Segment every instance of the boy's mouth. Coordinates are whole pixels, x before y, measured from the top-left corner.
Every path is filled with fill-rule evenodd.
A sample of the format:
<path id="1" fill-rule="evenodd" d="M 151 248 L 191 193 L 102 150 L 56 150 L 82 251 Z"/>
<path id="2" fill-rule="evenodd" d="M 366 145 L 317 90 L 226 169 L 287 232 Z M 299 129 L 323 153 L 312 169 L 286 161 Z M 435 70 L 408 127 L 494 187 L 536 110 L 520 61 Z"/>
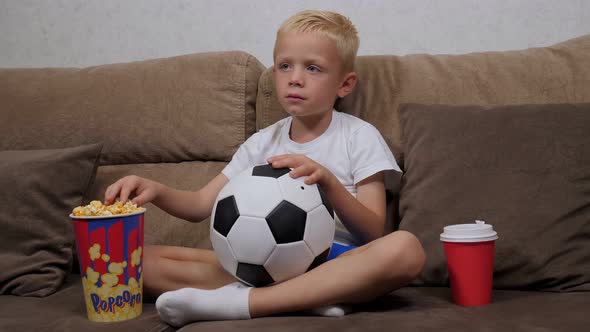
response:
<path id="1" fill-rule="evenodd" d="M 293 93 L 289 93 L 286 98 L 291 101 L 300 101 L 305 100 L 305 98 L 298 94 Z"/>

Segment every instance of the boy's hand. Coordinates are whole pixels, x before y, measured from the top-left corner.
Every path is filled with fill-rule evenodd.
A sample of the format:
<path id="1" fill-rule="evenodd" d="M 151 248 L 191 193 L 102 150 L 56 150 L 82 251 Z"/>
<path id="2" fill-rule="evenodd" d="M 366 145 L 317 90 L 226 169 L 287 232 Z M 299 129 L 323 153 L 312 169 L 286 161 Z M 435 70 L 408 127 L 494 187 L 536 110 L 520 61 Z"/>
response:
<path id="1" fill-rule="evenodd" d="M 160 187 L 158 183 L 144 178 L 133 175 L 127 176 L 120 179 L 108 187 L 105 192 L 105 204 L 112 204 L 118 196 L 120 202 L 126 202 L 132 193 L 136 196 L 132 200 L 132 202 L 140 206 L 155 199 L 158 193 L 159 187 Z"/>
<path id="2" fill-rule="evenodd" d="M 269 158 L 267 161 L 274 168 L 281 168 L 283 167 L 292 168 L 291 172 L 289 173 L 292 178 L 297 178 L 303 176 L 308 176 L 304 181 L 305 184 L 310 185 L 316 183 L 324 186 L 328 185 L 330 181 L 334 180 L 335 176 L 327 169 L 320 164 L 309 158 L 303 155 L 291 154 L 284 154 Z"/>

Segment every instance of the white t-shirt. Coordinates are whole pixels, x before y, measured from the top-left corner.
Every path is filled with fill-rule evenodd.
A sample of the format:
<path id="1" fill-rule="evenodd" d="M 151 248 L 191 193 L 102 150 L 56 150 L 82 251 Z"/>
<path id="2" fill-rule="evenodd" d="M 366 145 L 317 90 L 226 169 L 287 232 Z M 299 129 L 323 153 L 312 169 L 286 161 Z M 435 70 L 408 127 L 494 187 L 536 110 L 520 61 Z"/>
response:
<path id="1" fill-rule="evenodd" d="M 252 135 L 247 141 L 243 143 L 233 156 L 231 161 L 221 172 L 229 179 L 251 166 L 267 164 L 266 160 L 270 157 L 282 154 L 302 154 L 324 166 L 333 173 L 349 192 L 355 196 L 357 191 L 356 186 L 359 182 L 380 171 L 391 170 L 401 171 L 392 153 L 379 132 L 373 125 L 349 114 L 333 111 L 331 123 L 324 133 L 312 141 L 300 144 L 291 140 L 289 135 L 292 119 L 291 117 L 284 118 Z M 348 245 L 358 243 L 337 217 L 336 224 L 335 242 Z"/>

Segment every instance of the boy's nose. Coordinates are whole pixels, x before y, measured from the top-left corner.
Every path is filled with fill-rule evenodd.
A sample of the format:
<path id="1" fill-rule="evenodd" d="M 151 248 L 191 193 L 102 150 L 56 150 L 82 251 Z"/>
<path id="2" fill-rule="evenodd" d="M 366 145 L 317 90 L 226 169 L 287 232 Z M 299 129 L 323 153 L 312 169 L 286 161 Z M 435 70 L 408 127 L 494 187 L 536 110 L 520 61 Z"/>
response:
<path id="1" fill-rule="evenodd" d="M 294 70 L 292 73 L 292 74 L 289 81 L 289 86 L 298 86 L 302 87 L 304 84 L 303 85 L 303 80 L 302 73 L 298 70 Z"/>
<path id="2" fill-rule="evenodd" d="M 303 84 L 299 81 L 297 80 L 293 80 L 293 78 L 289 83 L 290 86 L 297 86 L 301 87 L 302 85 Z"/>

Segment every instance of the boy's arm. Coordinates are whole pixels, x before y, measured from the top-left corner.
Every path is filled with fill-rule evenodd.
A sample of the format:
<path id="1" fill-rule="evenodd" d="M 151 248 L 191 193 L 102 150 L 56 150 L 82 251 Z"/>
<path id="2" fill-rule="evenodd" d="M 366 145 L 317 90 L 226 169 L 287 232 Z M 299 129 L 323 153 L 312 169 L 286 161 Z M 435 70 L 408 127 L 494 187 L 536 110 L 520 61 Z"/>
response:
<path id="1" fill-rule="evenodd" d="M 369 242 L 383 236 L 386 217 L 386 206 L 384 176 L 384 172 L 379 172 L 363 180 L 357 184 L 357 194 L 356 198 L 348 192 L 344 186 L 339 182 L 335 176 L 327 177 L 328 181 L 322 182 L 322 187 L 326 193 L 335 211 L 345 226 L 360 240 L 364 242 Z"/>
<path id="2" fill-rule="evenodd" d="M 225 184 L 229 181 L 225 175 L 221 173 L 196 192 L 190 191 L 183 191 L 171 188 L 163 185 L 159 188 L 158 193 L 153 202 L 159 208 L 176 217 L 193 222 L 199 222 L 210 216 L 216 197 Z"/>
<path id="3" fill-rule="evenodd" d="M 267 160 L 274 168 L 287 167 L 292 168 L 290 174 L 294 179 L 304 175 L 308 177 L 303 181 L 307 184 L 320 183 L 334 209 L 347 229 L 360 240 L 364 242 L 369 242 L 384 235 L 385 217 L 386 210 L 384 176 L 383 170 L 357 183 L 357 194 L 356 198 L 344 187 L 333 173 L 318 163 L 303 155 L 284 154 L 272 157 Z"/>

